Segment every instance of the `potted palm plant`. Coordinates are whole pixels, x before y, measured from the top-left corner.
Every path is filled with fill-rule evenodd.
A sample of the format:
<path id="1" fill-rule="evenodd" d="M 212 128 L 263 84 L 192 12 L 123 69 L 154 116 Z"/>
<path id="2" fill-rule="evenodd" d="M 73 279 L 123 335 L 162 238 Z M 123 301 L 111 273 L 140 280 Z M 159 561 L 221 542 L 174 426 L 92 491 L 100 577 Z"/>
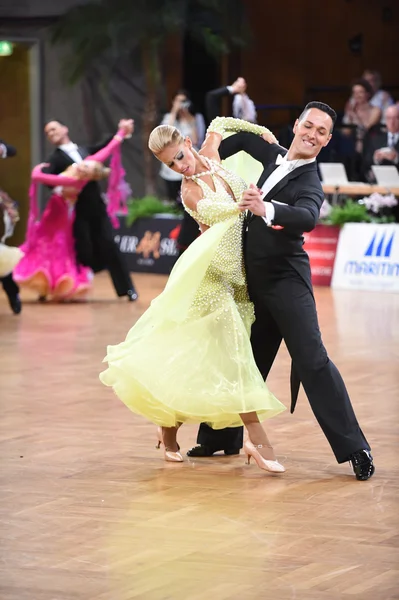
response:
<path id="1" fill-rule="evenodd" d="M 156 189 L 152 158 L 147 149 L 147 142 L 150 132 L 158 123 L 158 99 L 163 86 L 161 64 L 166 41 L 171 35 L 190 36 L 199 41 L 208 52 L 219 57 L 227 53 L 235 46 L 241 46 L 247 42 L 249 29 L 245 17 L 244 0 L 94 0 L 70 9 L 52 27 L 52 43 L 67 45 L 63 71 L 65 79 L 72 85 L 85 77 L 93 65 L 101 63 L 109 73 L 121 59 L 130 59 L 135 66 L 138 58 L 145 81 L 145 99 L 143 103 L 142 126 L 142 142 L 146 195 L 154 195 Z"/>

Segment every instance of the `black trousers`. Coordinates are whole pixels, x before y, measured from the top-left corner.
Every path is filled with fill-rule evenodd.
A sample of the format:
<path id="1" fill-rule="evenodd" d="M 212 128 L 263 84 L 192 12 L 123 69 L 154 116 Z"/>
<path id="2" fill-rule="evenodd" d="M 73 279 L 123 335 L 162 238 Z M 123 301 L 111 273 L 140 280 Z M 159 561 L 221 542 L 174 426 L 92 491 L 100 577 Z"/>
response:
<path id="1" fill-rule="evenodd" d="M 168 180 L 164 179 L 165 184 L 167 192 L 168 199 L 175 202 L 178 202 L 181 186 L 182 181 L 180 180 Z"/>
<path id="2" fill-rule="evenodd" d="M 2 278 L 1 279 L 2 285 L 5 292 L 8 296 L 14 296 L 19 293 L 19 288 L 17 284 L 15 282 L 12 276 L 12 272 L 10 274 Z"/>
<path id="3" fill-rule="evenodd" d="M 76 253 L 78 262 L 83 265 L 91 267 L 95 273 L 105 269 L 109 271 L 114 287 L 118 296 L 123 296 L 127 294 L 128 290 L 134 290 L 134 286 L 124 258 L 118 246 L 114 240 L 114 232 L 104 206 L 100 208 L 94 215 L 81 210 L 81 205 L 77 202 L 76 209 L 76 215 L 74 223 L 74 233 Z"/>
<path id="4" fill-rule="evenodd" d="M 225 428 L 226 429 L 215 430 L 203 422 L 200 426 L 197 437 L 197 443 L 202 445 L 207 446 L 216 451 L 218 450 L 233 449 L 240 449 L 243 445 L 243 427 Z"/>
<path id="5" fill-rule="evenodd" d="M 252 261 L 248 261 L 246 268 L 249 293 L 255 307 L 256 320 L 252 328 L 251 342 L 257 366 L 266 380 L 283 338 L 291 357 L 296 371 L 303 386 L 315 416 L 327 439 L 339 463 L 345 462 L 354 451 L 370 448 L 359 426 L 343 380 L 337 368 L 329 358 L 322 341 L 318 323 L 317 312 L 312 290 L 294 268 L 288 265 L 283 271 L 265 274 L 265 265 L 257 265 Z"/>
<path id="6" fill-rule="evenodd" d="M 179 254 L 180 256 L 199 235 L 199 227 L 196 221 L 184 210 L 183 218 L 180 231 L 177 240 L 177 246 L 179 250 Z"/>

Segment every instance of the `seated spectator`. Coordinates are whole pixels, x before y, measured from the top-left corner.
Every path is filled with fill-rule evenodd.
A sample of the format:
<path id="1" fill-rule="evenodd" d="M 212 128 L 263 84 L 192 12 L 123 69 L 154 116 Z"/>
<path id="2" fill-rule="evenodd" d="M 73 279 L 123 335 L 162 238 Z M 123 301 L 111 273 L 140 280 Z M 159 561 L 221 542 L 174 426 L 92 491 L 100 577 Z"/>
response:
<path id="1" fill-rule="evenodd" d="M 390 94 L 386 91 L 381 89 L 380 90 L 382 82 L 380 73 L 377 71 L 366 69 L 361 77 L 366 80 L 371 86 L 373 91 L 373 95 L 370 100 L 370 104 L 380 109 L 382 114 L 381 123 L 385 123 L 385 113 L 386 109 L 394 103 L 394 101 Z"/>
<path id="2" fill-rule="evenodd" d="M 364 175 L 362 172 L 362 158 L 365 135 L 375 126 L 380 123 L 381 115 L 381 110 L 377 107 L 370 105 L 370 99 L 373 94 L 370 84 L 366 80 L 360 79 L 353 82 L 352 87 L 352 94 L 346 105 L 343 119 L 341 132 L 354 146 L 351 160 L 350 175 L 350 180 L 360 180 Z M 350 124 L 351 128 L 345 127 Z"/>
<path id="3" fill-rule="evenodd" d="M 352 87 L 352 93 L 350 98 L 346 104 L 345 109 L 344 116 L 342 121 L 343 125 L 354 125 L 356 128 L 356 152 L 362 153 L 363 147 L 363 140 L 366 132 L 381 121 L 381 109 L 371 105 L 370 100 L 373 95 L 373 91 L 369 83 L 365 79 L 360 79 L 353 82 Z"/>
<path id="4" fill-rule="evenodd" d="M 363 157 L 364 167 L 367 174 L 367 179 L 372 182 L 375 182 L 371 168 L 372 164 L 385 165 L 395 165 L 398 169 L 399 163 L 399 105 L 393 105 L 386 108 L 385 115 L 386 131 L 378 134 L 371 139 L 365 152 Z"/>

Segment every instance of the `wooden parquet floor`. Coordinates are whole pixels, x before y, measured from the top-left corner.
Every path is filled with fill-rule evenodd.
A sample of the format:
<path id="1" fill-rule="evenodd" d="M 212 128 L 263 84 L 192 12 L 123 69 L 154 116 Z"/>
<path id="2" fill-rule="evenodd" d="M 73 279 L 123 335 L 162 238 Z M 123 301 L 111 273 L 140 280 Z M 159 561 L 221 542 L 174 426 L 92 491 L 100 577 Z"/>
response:
<path id="1" fill-rule="evenodd" d="M 0 600 L 399 600 L 399 461 L 398 457 L 399 389 L 399 295 L 316 290 L 320 320 L 325 344 L 346 380 L 360 423 L 372 446 L 377 470 L 369 482 L 356 482 L 348 465 L 337 465 L 303 395 L 293 416 L 287 412 L 266 423 L 280 459 L 288 469 L 284 476 L 272 476 L 244 464 L 244 456 L 189 460 L 181 464 L 165 463 L 155 447 L 155 427 L 134 415 L 97 380 L 106 345 L 119 342 L 166 281 L 164 276 L 135 275 L 141 297 L 136 305 L 115 298 L 106 274 L 97 276 L 93 302 L 82 304 L 39 304 L 28 294 L 20 317 L 11 316 L 4 295 L 0 292 L 0 325 L 1 347 L 0 376 L 1 412 L 0 435 Z M 289 403 L 289 360 L 282 348 L 270 378 L 270 387 L 283 402 Z M 183 428 L 179 439 L 184 451 L 195 443 L 196 427 Z"/>

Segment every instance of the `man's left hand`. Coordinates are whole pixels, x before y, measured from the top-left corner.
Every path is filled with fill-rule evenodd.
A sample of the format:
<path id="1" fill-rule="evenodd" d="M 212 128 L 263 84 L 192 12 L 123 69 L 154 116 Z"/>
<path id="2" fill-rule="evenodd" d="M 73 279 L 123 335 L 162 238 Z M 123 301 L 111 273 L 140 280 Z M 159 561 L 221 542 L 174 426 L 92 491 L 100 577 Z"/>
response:
<path id="1" fill-rule="evenodd" d="M 397 151 L 393 148 L 388 152 L 384 152 L 382 158 L 392 162 L 397 162 L 398 160 L 398 155 Z"/>
<path id="2" fill-rule="evenodd" d="M 118 125 L 118 129 L 123 129 L 125 137 L 131 136 L 134 130 L 134 121 L 131 119 L 121 119 Z"/>
<path id="3" fill-rule="evenodd" d="M 253 184 L 250 184 L 250 186 L 247 190 L 243 192 L 242 198 L 239 204 L 240 211 L 250 210 L 253 214 L 258 216 L 265 217 L 266 215 L 266 211 L 264 201 L 262 200 L 262 196 L 263 192 Z"/>

